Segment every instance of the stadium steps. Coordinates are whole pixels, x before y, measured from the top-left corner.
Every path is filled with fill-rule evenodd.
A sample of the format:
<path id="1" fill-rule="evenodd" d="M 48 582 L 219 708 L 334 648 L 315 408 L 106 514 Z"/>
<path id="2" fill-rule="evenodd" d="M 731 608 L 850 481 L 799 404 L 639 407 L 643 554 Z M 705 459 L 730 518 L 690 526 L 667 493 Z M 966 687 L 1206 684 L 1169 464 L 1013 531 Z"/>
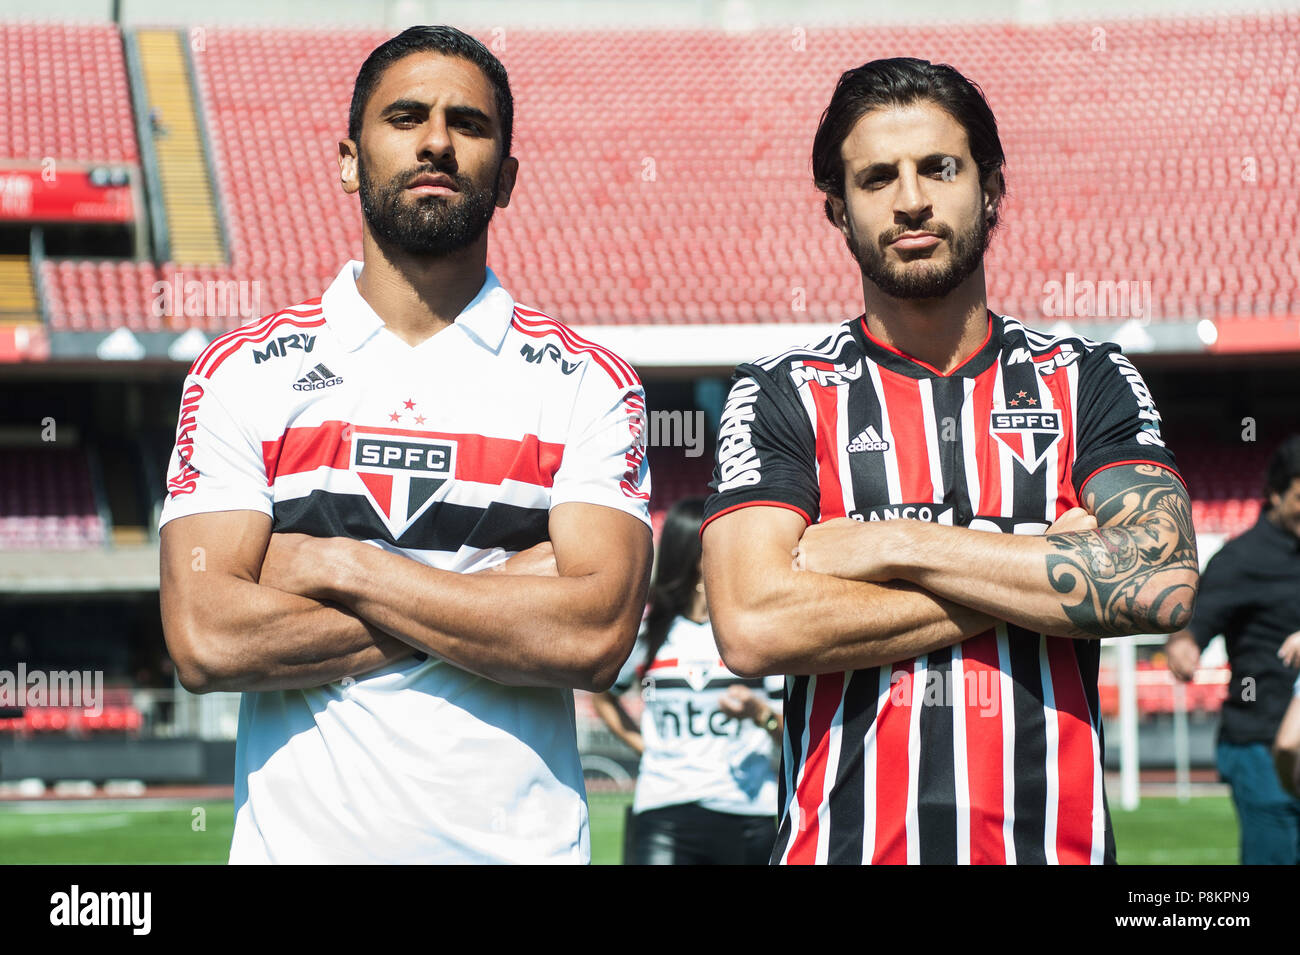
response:
<path id="1" fill-rule="evenodd" d="M 25 256 L 0 255 L 0 325 L 21 325 L 41 323 L 37 298 L 32 276 L 29 257 Z"/>
<path id="2" fill-rule="evenodd" d="M 225 257 L 214 191 L 209 176 L 192 83 L 181 33 L 173 30 L 138 30 L 137 38 L 146 96 L 150 109 L 157 112 L 163 130 L 154 137 L 171 246 L 171 260 L 178 263 L 197 265 L 223 264 Z"/>

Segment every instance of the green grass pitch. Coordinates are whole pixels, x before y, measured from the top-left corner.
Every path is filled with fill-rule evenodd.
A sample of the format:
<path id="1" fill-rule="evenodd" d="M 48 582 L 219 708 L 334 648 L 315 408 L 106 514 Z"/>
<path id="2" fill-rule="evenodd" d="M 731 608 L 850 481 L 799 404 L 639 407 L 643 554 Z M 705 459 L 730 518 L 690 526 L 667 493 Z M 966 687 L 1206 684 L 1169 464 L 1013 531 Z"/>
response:
<path id="1" fill-rule="evenodd" d="M 186 804 L 131 803 L 124 800 L 121 810 L 98 803 L 92 808 L 26 811 L 14 805 L 0 805 L 0 864 L 62 864 L 222 864 L 226 860 L 233 823 L 233 805 L 229 802 Z M 1133 814 L 1111 806 L 1119 861 L 1123 864 L 1234 864 L 1238 859 L 1236 819 L 1228 797 L 1197 797 L 1184 805 L 1171 798 L 1146 798 Z M 621 861 L 623 816 L 631 794 L 595 793 L 590 795 L 592 863 L 617 864 Z"/>

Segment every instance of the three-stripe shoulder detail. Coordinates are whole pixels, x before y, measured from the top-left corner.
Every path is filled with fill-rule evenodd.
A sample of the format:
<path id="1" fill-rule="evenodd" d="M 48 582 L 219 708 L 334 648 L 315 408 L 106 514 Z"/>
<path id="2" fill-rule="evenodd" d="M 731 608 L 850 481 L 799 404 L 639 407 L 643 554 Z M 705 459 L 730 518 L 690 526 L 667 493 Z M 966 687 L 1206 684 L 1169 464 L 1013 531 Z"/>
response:
<path id="1" fill-rule="evenodd" d="M 307 328 L 323 325 L 325 321 L 320 299 L 316 298 L 268 315 L 257 321 L 233 330 L 217 337 L 199 355 L 190 368 L 190 374 L 208 379 L 226 359 L 246 345 L 260 343 L 278 328 L 287 325 Z"/>
<path id="2" fill-rule="evenodd" d="M 1088 338 L 1080 334 L 1056 335 L 1027 327 L 1019 318 L 1003 316 L 1004 335 L 1019 334 L 1023 336 L 1029 348 L 1033 351 L 1049 351 L 1059 346 L 1064 342 L 1077 342 L 1084 350 L 1091 351 L 1105 344 Z"/>
<path id="3" fill-rule="evenodd" d="M 516 305 L 511 321 L 512 326 L 520 333 L 530 337 L 539 338 L 554 336 L 568 353 L 576 357 L 589 357 L 608 374 L 620 388 L 638 387 L 641 383 L 638 375 L 629 363 L 610 350 L 580 336 L 567 326 L 539 311 Z"/>
<path id="4" fill-rule="evenodd" d="M 750 363 L 766 371 L 773 371 L 786 360 L 810 360 L 833 361 L 839 358 L 847 345 L 853 342 L 852 334 L 847 324 L 841 326 L 835 333 L 813 346 L 800 346 L 775 355 L 762 358 Z"/>

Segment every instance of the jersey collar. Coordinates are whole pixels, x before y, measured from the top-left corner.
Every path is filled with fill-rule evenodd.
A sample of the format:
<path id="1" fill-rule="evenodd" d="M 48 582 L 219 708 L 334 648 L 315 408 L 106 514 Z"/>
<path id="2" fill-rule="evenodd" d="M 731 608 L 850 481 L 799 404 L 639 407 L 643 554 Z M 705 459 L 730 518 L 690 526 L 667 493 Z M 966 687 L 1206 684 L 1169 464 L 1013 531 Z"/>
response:
<path id="1" fill-rule="evenodd" d="M 346 263 L 322 297 L 322 306 L 327 321 L 347 350 L 356 350 L 386 324 L 359 293 L 356 284 L 364 263 L 353 260 Z M 455 324 L 466 332 L 477 342 L 494 353 L 499 351 L 514 312 L 514 300 L 502 286 L 492 269 L 487 268 L 485 281 L 476 296 L 455 319 Z"/>
<path id="2" fill-rule="evenodd" d="M 1002 347 L 1003 321 L 999 315 L 986 308 L 989 323 L 987 332 L 982 344 L 947 375 L 925 362 L 908 355 L 877 339 L 868 332 L 865 325 L 865 314 L 849 322 L 852 334 L 867 355 L 881 366 L 913 378 L 959 377 L 974 377 L 991 367 Z"/>

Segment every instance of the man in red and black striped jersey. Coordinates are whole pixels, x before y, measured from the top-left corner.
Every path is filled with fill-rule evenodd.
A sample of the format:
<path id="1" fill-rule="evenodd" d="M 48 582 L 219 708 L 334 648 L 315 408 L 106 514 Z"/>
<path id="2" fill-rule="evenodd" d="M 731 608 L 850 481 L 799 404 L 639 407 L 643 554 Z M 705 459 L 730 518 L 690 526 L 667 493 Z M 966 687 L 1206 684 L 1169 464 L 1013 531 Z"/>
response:
<path id="1" fill-rule="evenodd" d="M 1097 689 L 1099 637 L 1178 630 L 1188 619 L 1199 580 L 1188 498 L 1159 430 L 1159 415 L 1139 373 L 1114 344 L 1043 334 L 988 309 L 982 263 L 1004 190 L 1004 158 L 993 116 L 979 89 L 950 67 L 912 59 L 873 61 L 842 76 L 816 135 L 813 166 L 828 212 L 862 270 L 865 311 L 820 343 L 739 366 L 723 413 L 714 483 L 703 532 L 705 574 L 718 642 L 728 667 L 745 676 L 787 673 L 778 863 L 1102 863 L 1116 859 L 1102 781 L 1102 732 Z"/>

